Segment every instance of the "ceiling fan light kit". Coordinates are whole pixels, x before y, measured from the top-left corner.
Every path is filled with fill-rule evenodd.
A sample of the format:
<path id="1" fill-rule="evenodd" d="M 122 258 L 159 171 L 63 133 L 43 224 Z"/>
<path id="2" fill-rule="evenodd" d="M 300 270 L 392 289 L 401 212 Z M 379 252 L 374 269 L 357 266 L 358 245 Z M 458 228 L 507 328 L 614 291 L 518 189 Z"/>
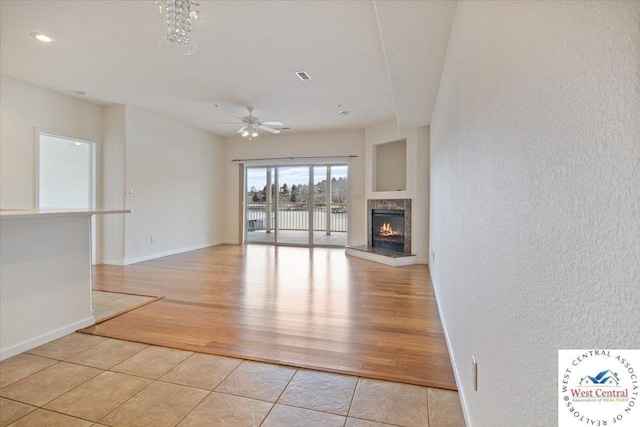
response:
<path id="1" fill-rule="evenodd" d="M 242 121 L 238 123 L 243 125 L 237 132 L 242 136 L 251 140 L 259 136 L 259 130 L 267 131 L 273 134 L 279 134 L 284 125 L 282 122 L 272 121 L 260 121 L 257 117 L 252 115 L 253 107 L 247 107 L 249 114 L 248 116 L 240 117 L 234 117 Z M 217 123 L 221 125 L 226 123 Z"/>

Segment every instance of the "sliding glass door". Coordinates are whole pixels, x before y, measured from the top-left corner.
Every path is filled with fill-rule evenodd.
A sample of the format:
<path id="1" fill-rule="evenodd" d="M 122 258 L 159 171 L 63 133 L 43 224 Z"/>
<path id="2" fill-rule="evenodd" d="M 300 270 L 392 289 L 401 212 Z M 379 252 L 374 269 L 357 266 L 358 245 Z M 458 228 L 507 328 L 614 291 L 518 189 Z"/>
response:
<path id="1" fill-rule="evenodd" d="M 314 166 L 313 171 L 313 245 L 318 246 L 324 245 L 337 246 L 346 246 L 347 240 L 347 165 L 337 165 L 335 166 Z"/>
<path id="2" fill-rule="evenodd" d="M 271 167 L 246 168 L 246 191 L 245 216 L 246 220 L 245 233 L 245 242 L 275 243 L 275 168 Z"/>
<path id="3" fill-rule="evenodd" d="M 309 217 L 310 197 L 309 184 L 310 170 L 309 166 L 298 166 L 288 167 L 277 167 L 279 184 L 278 205 L 278 243 L 293 245 L 309 245 Z"/>
<path id="4" fill-rule="evenodd" d="M 245 190 L 245 243 L 264 243 L 303 246 L 345 246 L 347 241 L 347 190 L 348 168 L 346 164 L 337 165 L 311 165 L 254 167 L 250 166 L 246 168 Z"/>

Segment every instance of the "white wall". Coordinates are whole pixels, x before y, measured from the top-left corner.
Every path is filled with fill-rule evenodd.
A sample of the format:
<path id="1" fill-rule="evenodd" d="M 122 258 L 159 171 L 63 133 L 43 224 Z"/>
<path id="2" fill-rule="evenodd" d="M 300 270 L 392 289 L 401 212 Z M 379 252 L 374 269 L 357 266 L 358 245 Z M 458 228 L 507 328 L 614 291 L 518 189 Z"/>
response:
<path id="1" fill-rule="evenodd" d="M 640 2 L 459 2 L 431 127 L 431 249 L 436 252 L 431 271 L 464 402 L 472 426 L 545 426 L 557 424 L 557 350 L 579 348 L 640 348 L 640 96 Z M 478 391 L 472 391 L 471 355 L 478 359 Z"/>
<path id="2" fill-rule="evenodd" d="M 91 300 L 90 237 L 90 215 L 73 215 L 71 216 L 27 218 L 11 218 L 3 217 L 0 221 L 0 335 L 0 361 L 65 335 L 94 323 Z"/>
<path id="3" fill-rule="evenodd" d="M 373 153 L 374 159 L 371 161 L 375 164 L 373 182 L 374 182 L 373 191 L 391 191 L 406 190 L 406 183 L 407 179 L 406 168 L 407 159 L 406 140 L 402 140 L 381 144 L 374 146 Z"/>
<path id="4" fill-rule="evenodd" d="M 132 107 L 118 106 L 104 107 L 7 78 L 2 76 L 0 90 L 0 207 L 5 208 L 34 208 L 36 201 L 36 129 L 79 139 L 98 142 L 98 207 L 113 209 L 134 209 L 133 214 L 109 216 L 98 220 L 98 261 L 120 264 L 211 245 L 223 240 L 219 224 L 224 223 L 222 201 L 224 197 L 224 143 L 216 136 L 183 124 Z M 125 187 L 136 190 L 135 198 L 125 198 Z M 150 236 L 156 237 L 156 244 L 150 245 Z"/>
<path id="5" fill-rule="evenodd" d="M 99 156 L 102 166 L 102 185 L 101 189 L 102 201 L 102 207 L 106 209 L 125 209 L 125 166 L 126 122 L 126 107 L 122 105 L 104 107 L 104 122 L 101 149 Z M 109 264 L 124 264 L 124 224 L 126 215 L 98 215 L 98 220 L 102 226 L 102 262 Z"/>
<path id="6" fill-rule="evenodd" d="M 89 141 L 100 141 L 102 130 L 102 107 L 94 104 L 4 77 L 0 77 L 0 207 L 5 208 L 34 208 L 36 204 L 35 196 L 36 188 L 36 150 L 36 129 L 49 131 L 53 133 Z"/>
<path id="7" fill-rule="evenodd" d="M 429 264 L 429 231 L 430 221 L 429 219 L 430 209 L 430 128 L 427 126 L 417 128 L 417 139 L 416 156 L 417 162 L 415 174 L 416 195 L 412 202 L 412 208 L 415 212 L 413 215 L 416 219 L 412 225 L 412 245 L 416 254 L 419 263 Z"/>
<path id="8" fill-rule="evenodd" d="M 221 139 L 209 133 L 137 108 L 126 106 L 125 188 L 135 191 L 134 197 L 125 197 L 125 208 L 133 211 L 125 217 L 125 263 L 130 263 L 178 252 L 219 244 L 223 239 L 224 209 L 224 144 Z M 151 245 L 151 237 L 155 237 L 155 243 Z"/>
<path id="9" fill-rule="evenodd" d="M 241 202 L 240 197 L 240 180 L 238 163 L 232 162 L 233 159 L 247 159 L 281 157 L 316 156 L 316 157 L 357 155 L 358 157 L 350 160 L 349 178 L 350 182 L 349 240 L 348 245 L 355 245 L 366 244 L 366 226 L 364 190 L 364 135 L 362 131 L 347 131 L 307 134 L 281 134 L 276 136 L 262 135 L 252 141 L 239 137 L 226 139 L 225 171 L 226 190 L 225 217 L 226 221 L 224 242 L 237 244 L 241 242 L 239 215 Z"/>
<path id="10" fill-rule="evenodd" d="M 365 199 L 412 199 L 412 253 L 415 254 L 419 263 L 428 264 L 429 211 L 428 207 L 429 191 L 429 128 L 425 127 L 400 130 L 395 120 L 392 120 L 365 128 L 365 156 L 366 160 L 365 169 Z M 377 145 L 399 140 L 406 139 L 406 191 L 373 191 L 376 177 L 374 169 L 375 162 L 374 147 Z"/>

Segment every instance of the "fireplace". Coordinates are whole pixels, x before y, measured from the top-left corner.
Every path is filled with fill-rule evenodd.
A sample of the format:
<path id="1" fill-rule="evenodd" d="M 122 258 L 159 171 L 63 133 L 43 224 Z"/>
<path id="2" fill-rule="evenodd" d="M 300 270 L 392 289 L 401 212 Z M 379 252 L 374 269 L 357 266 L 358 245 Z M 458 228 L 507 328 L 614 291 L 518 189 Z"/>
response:
<path id="1" fill-rule="evenodd" d="M 386 249 L 399 252 L 404 252 L 405 239 L 404 238 L 404 219 L 405 211 L 398 209 L 372 209 L 371 214 L 371 221 L 372 227 L 371 234 L 372 238 L 371 242 L 371 246 L 377 248 Z"/>
<path id="2" fill-rule="evenodd" d="M 417 257 L 411 253 L 411 224 L 412 220 L 411 207 L 411 199 L 368 199 L 367 204 L 367 245 L 347 246 L 346 255 L 353 256 L 397 267 L 415 264 Z"/>
<path id="3" fill-rule="evenodd" d="M 368 235 L 367 246 L 371 251 L 389 253 L 389 256 L 406 255 L 411 255 L 411 199 L 371 199 L 367 201 L 367 207 L 368 219 L 367 217 Z"/>

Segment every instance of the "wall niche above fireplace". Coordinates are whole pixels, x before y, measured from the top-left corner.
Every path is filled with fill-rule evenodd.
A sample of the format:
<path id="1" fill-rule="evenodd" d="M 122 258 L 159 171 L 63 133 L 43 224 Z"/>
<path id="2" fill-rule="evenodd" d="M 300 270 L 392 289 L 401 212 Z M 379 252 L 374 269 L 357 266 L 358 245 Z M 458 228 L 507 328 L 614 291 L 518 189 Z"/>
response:
<path id="1" fill-rule="evenodd" d="M 368 238 L 367 247 L 411 254 L 411 199 L 372 199 L 367 201 L 367 220 Z"/>
<path id="2" fill-rule="evenodd" d="M 374 168 L 373 173 L 373 186 L 372 190 L 375 192 L 396 191 L 406 191 L 407 169 L 407 143 L 405 138 L 401 140 L 380 144 L 373 146 L 373 152 L 374 160 L 373 164 Z"/>

